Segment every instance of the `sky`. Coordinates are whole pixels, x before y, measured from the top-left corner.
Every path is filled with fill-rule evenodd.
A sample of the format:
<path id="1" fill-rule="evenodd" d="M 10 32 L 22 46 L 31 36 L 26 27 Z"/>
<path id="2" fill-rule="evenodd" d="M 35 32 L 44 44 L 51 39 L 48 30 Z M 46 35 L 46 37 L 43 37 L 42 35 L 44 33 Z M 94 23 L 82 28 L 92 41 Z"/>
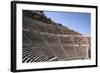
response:
<path id="1" fill-rule="evenodd" d="M 45 15 L 49 18 L 50 18 L 57 23 L 61 23 L 63 25 L 68 27 L 69 28 L 81 33 L 81 34 L 86 35 L 90 35 L 91 33 L 91 14 L 90 13 L 86 13 L 72 12 L 60 12 L 48 11 L 44 11 Z"/>

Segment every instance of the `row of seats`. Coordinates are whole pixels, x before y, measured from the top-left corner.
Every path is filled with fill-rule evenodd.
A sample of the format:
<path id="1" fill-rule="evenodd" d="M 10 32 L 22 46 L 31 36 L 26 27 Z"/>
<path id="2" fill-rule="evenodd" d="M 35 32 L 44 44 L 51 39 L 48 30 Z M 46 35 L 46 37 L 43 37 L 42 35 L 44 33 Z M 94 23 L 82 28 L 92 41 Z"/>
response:
<path id="1" fill-rule="evenodd" d="M 62 47 L 64 48 L 64 52 L 61 47 L 62 46 L 52 46 L 50 47 L 53 51 L 54 52 L 50 51 L 51 50 L 47 47 L 43 48 L 45 47 L 40 47 L 36 48 L 34 47 L 30 49 L 30 48 L 25 49 L 27 48 L 23 49 L 23 63 L 27 62 L 25 63 L 32 62 L 42 62 L 57 61 L 65 58 L 68 59 L 66 58 L 70 59 L 69 58 L 75 59 L 73 58 L 80 58 L 81 59 L 88 58 L 88 56 L 87 52 L 88 52 L 86 47 L 82 48 L 84 47 L 75 47 L 75 48 L 72 46 L 66 46 Z"/>
<path id="2" fill-rule="evenodd" d="M 78 45 L 83 44 L 90 44 L 90 38 L 80 37 L 69 37 L 71 36 L 67 37 L 63 37 L 54 35 L 47 35 L 49 34 L 43 35 L 42 33 L 43 38 L 41 38 L 40 39 L 41 35 L 39 32 L 37 32 L 25 31 L 24 29 L 23 34 L 23 43 L 26 44 L 22 47 L 28 46 L 29 44 L 29 46 L 33 44 L 33 46 L 44 46 L 45 44 L 43 39 L 44 37 L 45 39 L 48 43 L 49 44 L 60 44 L 58 42 L 58 38 L 60 40 L 62 44 L 80 44 Z"/>
<path id="3" fill-rule="evenodd" d="M 74 36 L 65 36 L 67 37 L 63 36 L 65 37 L 61 36 L 51 35 L 46 34 L 44 35 L 42 34 L 46 41 L 50 44 L 60 44 L 58 42 L 58 38 L 60 40 L 62 44 L 80 44 L 78 45 L 85 44 L 90 44 L 90 38 L 88 37 L 81 36 L 81 35 L 76 37 Z"/>
<path id="4" fill-rule="evenodd" d="M 83 38 L 79 38 L 79 39 L 76 37 L 72 39 L 71 37 L 63 37 L 48 35 L 41 35 L 41 34 L 36 32 L 32 33 L 31 33 L 24 31 L 24 35 L 23 33 L 24 36 L 23 41 L 24 39 L 23 44 L 24 44 L 23 47 L 23 63 L 34 62 L 43 62 L 56 61 L 66 58 L 66 59 L 69 58 L 67 59 L 72 58 L 70 59 L 77 58 L 87 58 L 88 56 L 88 51 L 86 46 L 80 46 L 82 45 L 77 46 L 73 46 L 74 44 L 72 40 L 74 40 L 74 42 L 77 41 L 81 41 L 85 39 Z M 68 46 L 68 44 L 72 44 L 72 46 Z M 44 42 L 47 41 L 47 44 Z M 67 43 L 67 47 L 66 45 Z"/>
<path id="5" fill-rule="evenodd" d="M 53 60 L 52 61 L 57 61 L 58 59 L 57 58 L 53 59 L 52 58 L 54 58 L 56 56 L 54 55 L 53 54 L 47 47 L 33 47 L 31 48 L 24 48 L 23 51 L 23 56 L 22 60 L 23 58 L 23 63 L 27 62 L 25 63 L 30 62 L 40 62 L 51 61 L 51 58 Z"/>
<path id="6" fill-rule="evenodd" d="M 60 40 L 62 44 L 73 44 L 72 38 L 70 37 L 59 37 Z"/>
<path id="7" fill-rule="evenodd" d="M 56 45 L 56 46 L 53 45 L 49 47 L 53 50 L 53 51 L 56 57 L 59 57 L 57 58 L 61 59 L 66 57 L 66 53 L 64 53 L 64 51 L 60 45 Z"/>
<path id="8" fill-rule="evenodd" d="M 88 39 L 84 37 L 73 37 L 73 42 L 76 44 L 88 44 Z"/>

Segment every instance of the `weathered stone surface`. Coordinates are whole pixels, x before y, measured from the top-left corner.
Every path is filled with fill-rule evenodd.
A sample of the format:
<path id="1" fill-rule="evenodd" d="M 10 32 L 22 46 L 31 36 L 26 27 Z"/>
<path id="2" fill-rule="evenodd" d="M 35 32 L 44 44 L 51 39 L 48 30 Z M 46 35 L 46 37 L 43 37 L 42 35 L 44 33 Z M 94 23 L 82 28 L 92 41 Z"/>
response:
<path id="1" fill-rule="evenodd" d="M 91 41 L 89 36 L 87 37 L 84 36 L 80 33 L 70 29 L 69 28 L 64 26 L 61 24 L 57 23 L 53 21 L 52 20 L 52 19 L 46 17 L 44 13 L 42 12 L 44 11 L 35 11 L 23 10 L 23 31 L 22 29 L 23 33 L 23 59 L 22 57 L 23 61 L 21 62 L 25 63 L 38 62 L 44 62 L 59 61 L 77 59 L 86 59 L 91 57 L 90 52 L 90 44 L 91 46 L 90 41 Z"/>

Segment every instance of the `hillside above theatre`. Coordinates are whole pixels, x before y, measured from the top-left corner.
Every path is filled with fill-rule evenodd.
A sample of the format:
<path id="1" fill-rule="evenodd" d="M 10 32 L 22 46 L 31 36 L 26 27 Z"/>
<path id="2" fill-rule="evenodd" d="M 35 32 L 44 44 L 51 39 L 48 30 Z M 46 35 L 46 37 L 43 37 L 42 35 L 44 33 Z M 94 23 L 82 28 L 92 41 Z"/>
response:
<path id="1" fill-rule="evenodd" d="M 43 11 L 37 11 L 23 10 L 23 25 L 24 29 L 28 29 L 34 32 L 43 32 L 47 33 L 60 34 L 75 35 L 80 35 L 82 34 L 76 31 L 72 30 L 66 26 L 62 25 L 64 24 L 57 23 L 51 19 L 46 16 Z"/>

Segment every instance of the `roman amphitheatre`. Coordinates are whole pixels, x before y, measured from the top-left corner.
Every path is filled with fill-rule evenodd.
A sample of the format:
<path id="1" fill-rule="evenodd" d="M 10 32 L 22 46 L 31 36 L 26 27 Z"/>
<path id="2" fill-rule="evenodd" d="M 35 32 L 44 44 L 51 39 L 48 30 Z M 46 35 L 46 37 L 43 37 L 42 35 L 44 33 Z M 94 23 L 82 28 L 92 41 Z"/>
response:
<path id="1" fill-rule="evenodd" d="M 63 24 L 57 23 L 55 22 L 51 19 L 46 16 L 43 11 L 35 11 L 27 10 L 23 10 L 23 34 L 22 38 L 23 36 L 23 40 L 22 57 L 22 63 L 27 63 L 40 62 L 44 62 L 61 61 L 67 61 L 81 59 L 85 60 L 86 59 L 91 59 L 91 43 L 90 43 L 91 41 L 90 36 L 82 35 L 82 34 L 67 27 L 63 26 Z"/>

